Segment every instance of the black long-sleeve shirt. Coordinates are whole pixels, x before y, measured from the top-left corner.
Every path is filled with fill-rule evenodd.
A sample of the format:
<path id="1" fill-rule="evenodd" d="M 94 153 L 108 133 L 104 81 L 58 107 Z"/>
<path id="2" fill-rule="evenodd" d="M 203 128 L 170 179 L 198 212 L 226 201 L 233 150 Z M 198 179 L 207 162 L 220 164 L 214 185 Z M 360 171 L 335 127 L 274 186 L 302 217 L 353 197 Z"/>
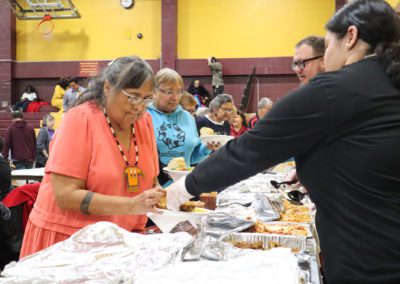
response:
<path id="1" fill-rule="evenodd" d="M 198 166 L 186 179 L 186 187 L 191 194 L 197 195 L 204 191 L 214 191 L 242 180 L 291 157 L 295 157 L 298 176 L 308 191 L 317 208 L 316 224 L 324 262 L 324 272 L 329 284 L 342 283 L 400 283 L 400 92 L 396 89 L 376 58 L 369 58 L 344 67 L 338 71 L 321 74 L 309 83 L 281 99 L 263 119 L 258 122 L 255 128 L 229 143 Z"/>

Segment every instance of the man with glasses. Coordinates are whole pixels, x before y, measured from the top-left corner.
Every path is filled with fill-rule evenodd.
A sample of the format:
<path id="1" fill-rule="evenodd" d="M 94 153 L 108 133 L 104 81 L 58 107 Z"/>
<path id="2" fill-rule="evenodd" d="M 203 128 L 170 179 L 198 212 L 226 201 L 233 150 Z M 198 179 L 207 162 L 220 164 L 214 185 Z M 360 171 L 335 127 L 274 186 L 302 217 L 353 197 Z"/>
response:
<path id="1" fill-rule="evenodd" d="M 322 37 L 312 36 L 308 36 L 297 43 L 295 47 L 295 52 L 291 66 L 296 73 L 300 81 L 300 85 L 306 84 L 314 77 L 320 73 L 324 72 L 325 70 L 323 58 L 325 51 L 325 39 Z M 292 182 L 296 181 L 299 182 L 296 169 L 292 170 L 286 178 L 286 181 Z M 300 185 L 299 183 L 296 185 Z"/>
<path id="2" fill-rule="evenodd" d="M 293 57 L 293 61 L 291 65 L 292 68 L 296 73 L 300 81 L 300 85 L 307 83 L 314 77 L 318 74 L 325 71 L 323 58 L 325 50 L 325 43 L 324 38 L 315 36 L 310 36 L 303 39 L 296 44 L 295 48 L 295 52 Z"/>

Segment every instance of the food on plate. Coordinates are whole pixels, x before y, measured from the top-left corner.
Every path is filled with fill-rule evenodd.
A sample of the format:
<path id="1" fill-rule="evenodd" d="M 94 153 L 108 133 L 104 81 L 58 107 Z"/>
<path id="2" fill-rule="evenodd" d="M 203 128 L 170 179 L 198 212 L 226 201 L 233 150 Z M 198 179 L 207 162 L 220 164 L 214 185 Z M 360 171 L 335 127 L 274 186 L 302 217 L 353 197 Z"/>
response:
<path id="1" fill-rule="evenodd" d="M 167 209 L 167 205 L 166 196 L 165 196 L 161 197 L 161 198 L 159 202 L 156 206 L 161 209 Z"/>
<path id="2" fill-rule="evenodd" d="M 305 223 L 311 222 L 311 218 L 309 210 L 309 208 L 305 206 L 301 206 L 292 204 L 289 202 L 285 200 L 284 203 L 284 211 L 281 215 L 280 221 L 289 222 L 307 222 Z"/>
<path id="3" fill-rule="evenodd" d="M 262 250 L 264 250 L 264 242 L 262 241 L 248 242 L 250 241 L 229 241 L 232 245 L 238 248 L 245 249 Z"/>
<path id="4" fill-rule="evenodd" d="M 200 130 L 200 135 L 201 137 L 213 135 L 215 134 L 214 130 L 210 128 L 206 127 L 202 127 Z"/>
<path id="5" fill-rule="evenodd" d="M 204 208 L 211 210 L 215 210 L 216 209 L 217 199 L 217 192 L 213 192 L 209 193 L 202 193 L 200 196 L 200 201 L 204 202 L 205 204 Z"/>
<path id="6" fill-rule="evenodd" d="M 192 171 L 193 169 L 193 167 L 187 167 L 185 160 L 183 157 L 179 157 L 177 158 L 173 158 L 168 164 L 167 169 L 173 171 Z"/>
<path id="7" fill-rule="evenodd" d="M 253 226 L 253 231 L 259 233 L 277 234 L 284 235 L 306 236 L 310 235 L 306 227 L 302 225 L 290 224 L 270 223 L 270 224 L 259 222 L 258 222 Z"/>
<path id="8" fill-rule="evenodd" d="M 197 207 L 195 207 L 192 212 L 197 213 L 204 213 L 209 212 L 209 210 L 205 208 Z"/>
<path id="9" fill-rule="evenodd" d="M 204 208 L 205 203 L 200 201 L 190 201 L 186 202 L 180 206 L 180 211 L 187 212 L 192 212 L 197 208 Z"/>

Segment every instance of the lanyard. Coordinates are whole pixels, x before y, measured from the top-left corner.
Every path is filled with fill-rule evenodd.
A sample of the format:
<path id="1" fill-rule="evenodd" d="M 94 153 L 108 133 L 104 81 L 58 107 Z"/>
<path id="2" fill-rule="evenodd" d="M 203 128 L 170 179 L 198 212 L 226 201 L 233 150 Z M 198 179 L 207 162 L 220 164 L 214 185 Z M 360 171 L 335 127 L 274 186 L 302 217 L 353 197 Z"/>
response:
<path id="1" fill-rule="evenodd" d="M 122 148 L 121 144 L 120 144 L 113 128 L 110 120 L 108 116 L 105 108 L 103 106 L 103 112 L 107 121 L 113 136 L 114 136 L 116 143 L 123 158 L 126 164 L 126 166 L 130 166 L 130 165 L 126 156 Z M 139 159 L 139 154 L 138 147 L 136 142 L 136 138 L 135 131 L 133 124 L 132 125 L 132 136 L 136 154 L 136 158 L 135 165 L 133 166 L 137 167 Z"/>

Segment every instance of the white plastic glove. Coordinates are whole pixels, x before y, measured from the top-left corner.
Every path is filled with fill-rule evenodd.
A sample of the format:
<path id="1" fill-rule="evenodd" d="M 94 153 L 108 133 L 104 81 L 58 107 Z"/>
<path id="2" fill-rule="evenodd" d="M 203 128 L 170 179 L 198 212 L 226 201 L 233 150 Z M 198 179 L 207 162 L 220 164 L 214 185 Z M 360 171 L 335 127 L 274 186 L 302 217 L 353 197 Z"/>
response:
<path id="1" fill-rule="evenodd" d="M 177 181 L 166 188 L 167 196 L 166 195 L 167 205 L 167 209 L 174 211 L 179 211 L 180 205 L 181 205 L 189 200 L 195 196 L 193 196 L 187 192 L 185 184 L 186 177 L 183 177 Z"/>

